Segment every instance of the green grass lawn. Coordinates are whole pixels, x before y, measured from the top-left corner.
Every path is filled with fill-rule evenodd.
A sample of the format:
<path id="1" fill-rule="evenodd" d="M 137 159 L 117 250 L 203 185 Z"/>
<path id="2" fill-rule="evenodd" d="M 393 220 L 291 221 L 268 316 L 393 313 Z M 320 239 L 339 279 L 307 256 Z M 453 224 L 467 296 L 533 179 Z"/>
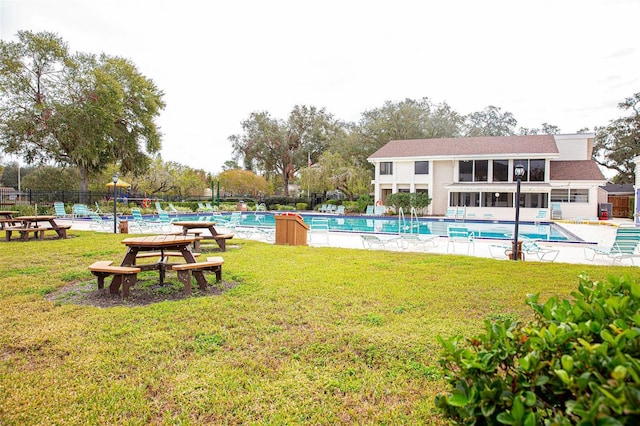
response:
<path id="1" fill-rule="evenodd" d="M 0 424 L 355 424 L 447 424 L 434 407 L 434 396 L 446 388 L 438 366 L 440 349 L 435 336 L 474 335 L 481 330 L 483 320 L 508 316 L 530 319 L 531 313 L 524 303 L 526 293 L 542 293 L 542 300 L 553 294 L 567 296 L 577 288 L 578 274 L 585 273 L 594 279 L 604 279 L 609 274 L 639 277 L 638 268 L 511 262 L 462 256 L 323 248 L 278 246 L 234 239 L 224 257 L 223 279 L 239 284 L 219 294 L 162 302 L 144 306 L 125 305 L 107 308 L 48 301 L 45 295 L 79 281 L 96 283 L 86 267 L 96 260 L 120 261 L 125 251 L 121 235 L 72 232 L 67 240 L 0 243 Z M 174 272 L 168 272 L 169 285 L 178 283 Z"/>

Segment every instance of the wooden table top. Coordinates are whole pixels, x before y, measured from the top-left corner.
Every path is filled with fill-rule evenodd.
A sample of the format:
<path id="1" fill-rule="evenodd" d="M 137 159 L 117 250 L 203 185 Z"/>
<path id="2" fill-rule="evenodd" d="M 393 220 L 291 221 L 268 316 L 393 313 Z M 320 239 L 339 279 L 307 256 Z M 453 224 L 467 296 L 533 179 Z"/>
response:
<path id="1" fill-rule="evenodd" d="M 171 223 L 174 224 L 172 225 L 195 228 L 193 227 L 200 227 L 207 228 L 211 226 L 216 225 L 216 222 L 212 221 L 211 222 L 197 221 L 176 221 Z"/>
<path id="2" fill-rule="evenodd" d="M 181 245 L 187 245 L 197 240 L 201 239 L 201 237 L 176 235 L 155 235 L 157 236 L 134 237 L 127 238 L 121 241 L 124 244 L 128 246 L 149 247 L 159 247 Z"/>
<path id="3" fill-rule="evenodd" d="M 57 216 L 49 216 L 40 215 L 36 216 L 23 216 L 15 217 L 14 219 L 18 220 L 27 221 L 37 221 L 35 220 L 42 221 L 47 221 L 52 220 L 57 218 Z"/>
<path id="4" fill-rule="evenodd" d="M 11 216 L 18 213 L 17 211 L 0 211 L 0 215 L 5 216 Z"/>

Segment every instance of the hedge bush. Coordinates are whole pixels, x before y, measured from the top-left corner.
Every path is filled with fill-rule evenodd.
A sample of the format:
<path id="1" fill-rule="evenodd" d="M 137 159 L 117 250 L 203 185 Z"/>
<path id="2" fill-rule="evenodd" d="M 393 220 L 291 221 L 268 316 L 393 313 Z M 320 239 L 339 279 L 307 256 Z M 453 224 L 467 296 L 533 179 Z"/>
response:
<path id="1" fill-rule="evenodd" d="M 486 321 L 484 334 L 465 341 L 460 335 L 447 339 L 437 336 L 444 349 L 440 362 L 451 389 L 447 394 L 439 394 L 436 398 L 436 405 L 452 418 L 464 424 L 555 425 L 640 425 L 640 284 L 627 278 L 610 278 L 605 282 L 594 282 L 585 276 L 581 276 L 577 292 L 572 293 L 573 301 L 553 297 L 544 303 L 539 303 L 539 295 L 529 295 L 526 302 L 535 312 L 535 321 L 525 324 L 509 319 L 494 322 Z"/>

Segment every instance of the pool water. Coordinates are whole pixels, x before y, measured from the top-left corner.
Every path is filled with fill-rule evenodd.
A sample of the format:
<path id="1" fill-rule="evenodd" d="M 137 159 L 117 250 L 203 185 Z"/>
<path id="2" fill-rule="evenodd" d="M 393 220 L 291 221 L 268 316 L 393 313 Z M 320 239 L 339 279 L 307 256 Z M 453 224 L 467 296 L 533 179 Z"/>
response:
<path id="1" fill-rule="evenodd" d="M 474 233 L 475 238 L 498 239 L 513 239 L 514 221 L 487 221 L 475 220 L 457 221 L 449 219 L 437 218 L 419 218 L 412 221 L 407 220 L 399 222 L 397 217 L 340 216 L 309 214 L 301 214 L 305 222 L 310 225 L 314 218 L 329 219 L 329 231 L 342 232 L 398 234 L 399 232 L 447 236 L 447 229 L 449 225 L 463 226 Z M 546 241 L 582 242 L 583 240 L 557 225 L 553 223 L 543 222 L 538 223 L 530 222 L 519 222 L 519 236 Z M 275 227 L 275 221 L 274 214 L 261 212 L 255 213 L 242 213 L 241 226 Z M 226 214 L 222 213 L 223 218 L 228 218 Z"/>

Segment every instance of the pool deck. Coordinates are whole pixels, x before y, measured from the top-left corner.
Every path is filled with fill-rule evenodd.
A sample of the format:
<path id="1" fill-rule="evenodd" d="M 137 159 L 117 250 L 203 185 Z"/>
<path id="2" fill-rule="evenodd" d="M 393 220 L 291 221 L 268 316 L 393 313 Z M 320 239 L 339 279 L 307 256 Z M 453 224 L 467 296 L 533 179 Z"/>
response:
<path id="1" fill-rule="evenodd" d="M 633 226 L 633 220 L 614 218 L 603 224 L 594 224 L 562 222 L 558 224 L 586 242 L 584 243 L 550 242 L 539 243 L 542 245 L 555 248 L 560 251 L 554 263 L 612 265 L 611 260 L 598 257 L 592 262 L 585 258 L 584 248 L 597 245 L 608 246 L 614 241 L 617 226 L 622 225 Z M 337 247 L 355 249 L 365 249 L 360 234 L 344 232 L 329 232 L 328 237 L 324 235 L 311 234 L 310 247 Z M 491 258 L 490 245 L 495 244 L 509 244 L 504 240 L 475 239 L 474 246 L 474 253 L 468 253 L 472 256 Z M 437 237 L 435 247 L 428 245 L 426 249 L 422 248 L 410 247 L 404 251 L 447 254 L 447 237 Z M 59 219 L 61 223 L 68 224 L 75 230 L 89 230 L 90 221 L 80 220 Z M 467 255 L 467 245 L 455 244 L 455 253 L 452 249 L 448 254 Z M 395 244 L 387 244 L 384 250 L 403 252 L 403 250 Z M 247 238 L 265 241 L 264 234 L 256 233 L 245 237 Z M 618 265 L 633 266 L 631 260 L 627 259 L 615 263 Z M 535 256 L 526 256 L 525 261 L 538 261 Z M 382 238 L 392 238 L 392 235 L 378 235 Z M 640 265 L 640 255 L 636 262 Z M 504 260 L 508 260 L 505 255 Z"/>

